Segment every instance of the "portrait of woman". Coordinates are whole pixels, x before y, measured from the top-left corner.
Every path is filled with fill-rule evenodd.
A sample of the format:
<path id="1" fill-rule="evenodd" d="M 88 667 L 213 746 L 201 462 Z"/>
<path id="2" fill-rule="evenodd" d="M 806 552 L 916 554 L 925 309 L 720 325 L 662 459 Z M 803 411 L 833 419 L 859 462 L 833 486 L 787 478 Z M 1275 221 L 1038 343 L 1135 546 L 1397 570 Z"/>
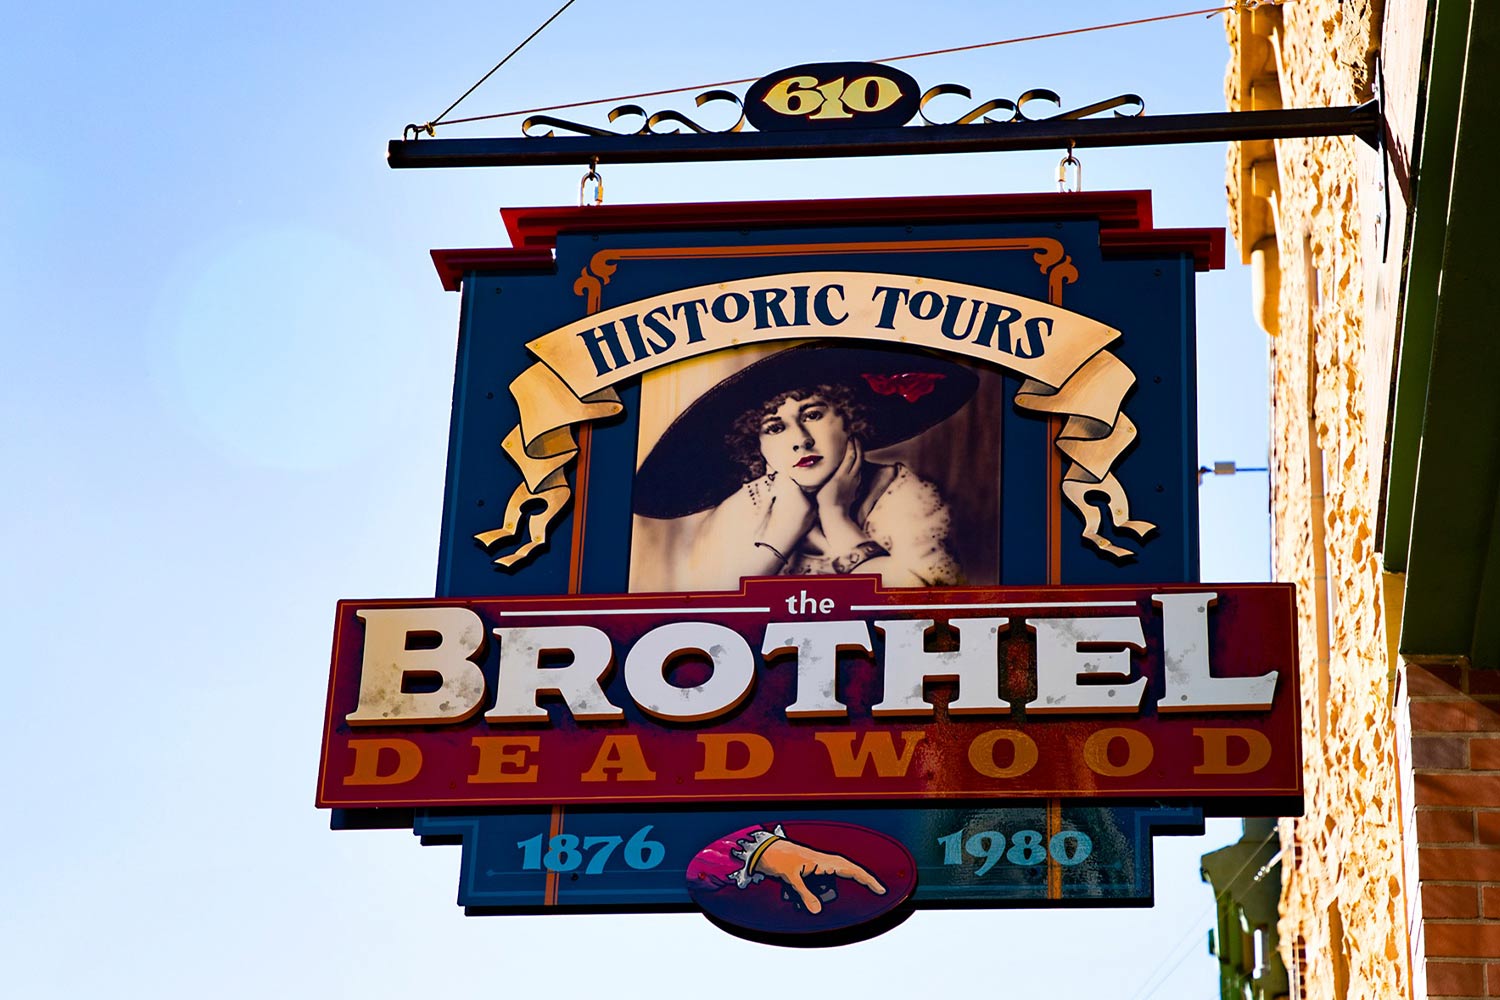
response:
<path id="1" fill-rule="evenodd" d="M 947 586 L 967 582 L 954 548 L 952 504 L 942 488 L 899 460 L 878 462 L 870 455 L 911 440 L 954 416 L 975 394 L 979 376 L 966 366 L 912 350 L 824 343 L 788 348 L 744 366 L 707 389 L 678 413 L 647 453 L 636 474 L 633 507 L 638 518 L 681 522 L 654 558 L 672 563 L 658 575 L 681 590 L 734 589 L 742 576 L 871 573 L 891 587 Z M 633 584 L 649 572 L 633 573 Z"/>

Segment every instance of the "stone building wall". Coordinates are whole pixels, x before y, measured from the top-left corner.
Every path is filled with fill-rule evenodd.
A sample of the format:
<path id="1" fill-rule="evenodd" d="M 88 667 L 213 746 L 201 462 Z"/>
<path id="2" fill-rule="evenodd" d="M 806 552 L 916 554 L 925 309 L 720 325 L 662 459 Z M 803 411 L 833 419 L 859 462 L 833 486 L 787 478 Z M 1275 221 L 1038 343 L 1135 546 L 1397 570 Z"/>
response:
<path id="1" fill-rule="evenodd" d="M 1366 402 L 1366 224 L 1357 138 L 1339 137 L 1233 145 L 1228 169 L 1231 228 L 1266 300 L 1256 305 L 1270 349 L 1274 578 L 1298 584 L 1307 814 L 1281 823 L 1284 874 L 1279 935 L 1294 995 L 1309 998 L 1405 998 L 1410 993 L 1394 677 L 1390 667 L 1383 580 L 1375 545 L 1380 468 L 1372 468 L 1371 419 Z M 1370 3 L 1304 0 L 1281 7 L 1239 11 L 1226 18 L 1232 56 L 1226 86 L 1230 110 L 1353 105 L 1370 97 L 1380 11 Z"/>

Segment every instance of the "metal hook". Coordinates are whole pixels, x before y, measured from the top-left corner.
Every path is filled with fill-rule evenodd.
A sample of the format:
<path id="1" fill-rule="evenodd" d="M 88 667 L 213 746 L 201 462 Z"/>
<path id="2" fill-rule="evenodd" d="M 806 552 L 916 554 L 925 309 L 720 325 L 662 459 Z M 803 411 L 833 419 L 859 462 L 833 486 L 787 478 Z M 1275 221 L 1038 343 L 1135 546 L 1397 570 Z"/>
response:
<path id="1" fill-rule="evenodd" d="M 1082 188 L 1081 177 L 1081 162 L 1073 153 L 1073 143 L 1069 141 L 1067 153 L 1058 165 L 1057 180 L 1059 192 L 1081 192 Z M 1069 187 L 1068 178 L 1068 169 L 1070 165 L 1074 168 L 1072 188 Z"/>
<path id="2" fill-rule="evenodd" d="M 592 179 L 596 183 L 593 205 L 602 205 L 604 200 L 604 185 L 602 177 L 597 169 L 598 163 L 598 156 L 591 158 L 590 167 L 583 177 L 580 183 L 580 207 L 585 207 L 589 204 L 586 193 L 588 182 Z"/>
<path id="3" fill-rule="evenodd" d="M 420 138 L 421 134 L 425 132 L 430 137 L 435 136 L 435 126 L 431 121 L 420 125 L 416 124 L 407 124 L 403 130 L 403 140 L 415 140 Z"/>

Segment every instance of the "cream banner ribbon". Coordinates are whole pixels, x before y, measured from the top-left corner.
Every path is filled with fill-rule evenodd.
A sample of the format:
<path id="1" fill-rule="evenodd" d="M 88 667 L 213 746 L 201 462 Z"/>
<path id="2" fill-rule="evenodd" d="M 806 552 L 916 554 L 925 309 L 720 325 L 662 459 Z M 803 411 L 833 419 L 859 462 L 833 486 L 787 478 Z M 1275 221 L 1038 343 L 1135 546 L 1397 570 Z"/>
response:
<path id="1" fill-rule="evenodd" d="M 1105 348 L 1120 336 L 1114 328 L 1048 303 L 979 286 L 908 275 L 845 271 L 813 271 L 772 275 L 682 289 L 603 310 L 530 341 L 526 346 L 539 360 L 509 385 L 520 411 L 520 424 L 506 435 L 501 447 L 522 472 L 523 482 L 510 497 L 502 527 L 474 536 L 487 548 L 520 538 L 522 520 L 529 514 L 526 540 L 494 561 L 507 569 L 521 564 L 546 542 L 548 530 L 571 494 L 565 471 L 578 452 L 573 427 L 623 411 L 613 385 L 680 361 L 740 345 L 785 340 L 836 339 L 916 346 L 1005 368 L 1025 377 L 1015 402 L 1023 411 L 1066 418 L 1056 446 L 1070 459 L 1061 490 L 1085 521 L 1084 539 L 1118 559 L 1134 554 L 1101 535 L 1102 513 L 1085 499 L 1088 494 L 1104 494 L 1112 526 L 1144 537 L 1155 525 L 1130 518 L 1128 498 L 1111 469 L 1137 432 L 1120 408 L 1135 375 Z M 541 511 L 522 508 L 540 501 Z"/>

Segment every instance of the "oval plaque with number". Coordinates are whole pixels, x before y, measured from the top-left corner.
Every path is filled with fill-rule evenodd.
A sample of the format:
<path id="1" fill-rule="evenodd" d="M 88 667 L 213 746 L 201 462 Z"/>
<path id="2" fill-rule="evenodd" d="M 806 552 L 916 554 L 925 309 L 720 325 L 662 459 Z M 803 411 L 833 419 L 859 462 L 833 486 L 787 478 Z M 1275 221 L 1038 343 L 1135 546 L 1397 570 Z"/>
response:
<path id="1" fill-rule="evenodd" d="M 908 122 L 917 111 L 921 93 L 915 79 L 902 71 L 875 63 L 844 62 L 799 65 L 765 76 L 750 87 L 744 101 L 746 118 L 759 131 L 781 131 L 805 129 L 900 127 Z"/>
<path id="2" fill-rule="evenodd" d="M 822 944 L 844 943 L 879 933 L 903 919 L 911 910 L 905 906 L 917 885 L 917 864 L 904 844 L 885 833 L 857 825 L 832 821 L 800 820 L 769 826 L 752 827 L 729 833 L 701 850 L 687 870 L 688 892 L 709 917 L 726 930 L 751 939 L 779 943 Z"/>

